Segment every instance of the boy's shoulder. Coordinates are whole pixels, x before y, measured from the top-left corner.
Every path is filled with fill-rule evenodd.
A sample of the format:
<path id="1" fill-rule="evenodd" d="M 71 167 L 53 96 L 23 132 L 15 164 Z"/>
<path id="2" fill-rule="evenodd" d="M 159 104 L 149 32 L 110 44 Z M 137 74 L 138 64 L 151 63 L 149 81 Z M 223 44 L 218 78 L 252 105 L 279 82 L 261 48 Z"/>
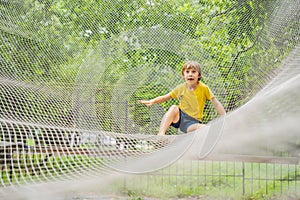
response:
<path id="1" fill-rule="evenodd" d="M 200 87 L 204 87 L 209 88 L 208 85 L 207 85 L 204 83 L 200 81 L 199 82 L 198 84 Z"/>

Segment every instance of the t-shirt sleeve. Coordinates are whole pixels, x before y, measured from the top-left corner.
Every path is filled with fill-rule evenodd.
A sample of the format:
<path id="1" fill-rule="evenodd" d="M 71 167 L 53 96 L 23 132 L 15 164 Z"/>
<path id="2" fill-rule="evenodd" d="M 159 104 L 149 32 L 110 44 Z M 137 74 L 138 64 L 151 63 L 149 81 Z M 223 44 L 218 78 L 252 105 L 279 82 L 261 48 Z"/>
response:
<path id="1" fill-rule="evenodd" d="M 206 94 L 206 98 L 211 101 L 214 96 L 209 87 L 207 86 Z"/>
<path id="2" fill-rule="evenodd" d="M 181 89 L 182 88 L 181 85 L 179 85 L 173 89 L 170 93 L 170 94 L 172 98 L 177 99 L 180 97 Z"/>

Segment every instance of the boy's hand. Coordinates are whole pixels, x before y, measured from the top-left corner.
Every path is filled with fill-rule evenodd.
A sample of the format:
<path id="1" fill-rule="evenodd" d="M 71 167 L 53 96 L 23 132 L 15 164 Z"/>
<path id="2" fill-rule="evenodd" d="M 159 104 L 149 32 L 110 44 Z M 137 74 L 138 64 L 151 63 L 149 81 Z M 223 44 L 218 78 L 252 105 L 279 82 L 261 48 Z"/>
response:
<path id="1" fill-rule="evenodd" d="M 149 101 L 145 100 L 138 100 L 139 103 L 143 103 L 144 104 L 148 107 L 151 107 L 149 106 L 153 105 L 153 103 L 150 99 Z"/>
<path id="2" fill-rule="evenodd" d="M 171 94 L 169 92 L 168 94 L 161 96 L 159 96 L 153 99 L 149 100 L 138 100 L 139 103 L 143 103 L 144 104 L 148 107 L 153 106 L 151 105 L 161 103 L 170 99 L 171 98 Z"/>

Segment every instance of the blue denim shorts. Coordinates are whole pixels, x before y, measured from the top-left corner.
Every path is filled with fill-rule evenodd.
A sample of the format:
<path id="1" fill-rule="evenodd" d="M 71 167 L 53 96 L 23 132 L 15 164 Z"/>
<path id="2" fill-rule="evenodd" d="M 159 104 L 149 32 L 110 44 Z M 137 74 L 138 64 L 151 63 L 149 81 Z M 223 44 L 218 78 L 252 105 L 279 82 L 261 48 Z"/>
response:
<path id="1" fill-rule="evenodd" d="M 187 131 L 188 127 L 194 124 L 198 123 L 202 124 L 202 122 L 197 120 L 180 110 L 180 115 L 179 120 L 175 123 L 171 123 L 171 127 L 172 126 L 176 128 L 179 128 L 182 132 L 187 133 Z"/>

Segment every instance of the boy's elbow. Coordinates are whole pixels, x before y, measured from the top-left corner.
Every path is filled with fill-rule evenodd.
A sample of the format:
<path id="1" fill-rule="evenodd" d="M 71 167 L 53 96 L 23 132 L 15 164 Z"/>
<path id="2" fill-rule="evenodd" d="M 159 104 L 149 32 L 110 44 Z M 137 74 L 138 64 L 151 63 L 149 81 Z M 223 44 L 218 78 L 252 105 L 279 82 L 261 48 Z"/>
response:
<path id="1" fill-rule="evenodd" d="M 214 106 L 218 112 L 220 116 L 225 116 L 226 114 L 225 108 L 223 106 L 220 101 L 217 101 L 219 100 L 215 97 L 213 97 L 212 102 Z"/>
<path id="2" fill-rule="evenodd" d="M 219 102 L 219 105 L 220 115 L 224 116 L 222 115 L 226 115 L 226 111 L 223 105 Z"/>

